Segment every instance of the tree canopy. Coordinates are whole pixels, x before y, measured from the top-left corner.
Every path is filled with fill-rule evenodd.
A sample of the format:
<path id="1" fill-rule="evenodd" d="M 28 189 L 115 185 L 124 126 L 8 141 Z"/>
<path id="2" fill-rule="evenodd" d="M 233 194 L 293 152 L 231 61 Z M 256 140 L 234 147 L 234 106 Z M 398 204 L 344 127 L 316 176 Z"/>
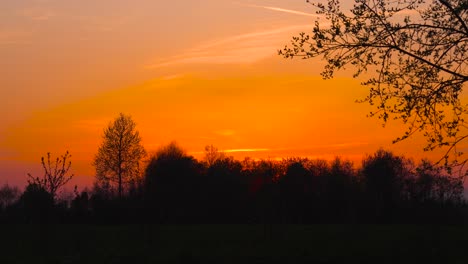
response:
<path id="1" fill-rule="evenodd" d="M 142 159 L 147 153 L 141 143 L 141 138 L 138 131 L 135 128 L 136 125 L 131 116 L 125 115 L 121 113 L 114 121 L 110 123 L 104 131 L 103 142 L 99 148 L 94 160 L 94 164 L 96 171 L 96 177 L 97 181 L 107 184 L 112 183 L 117 184 L 119 197 L 122 197 L 123 188 L 136 180 L 140 175 L 140 163 Z"/>
<path id="2" fill-rule="evenodd" d="M 361 101 L 366 102 L 375 107 L 369 116 L 376 116 L 386 122 L 390 119 L 401 119 L 408 129 L 395 142 L 405 139 L 420 131 L 427 139 L 426 151 L 441 148 L 446 151 L 444 156 L 440 161 L 447 165 L 461 165 L 468 161 L 459 159 L 462 153 L 457 145 L 468 137 L 466 116 L 468 107 L 460 100 L 464 85 L 468 80 L 468 0 L 400 0 L 396 1 L 376 0 L 355 0 L 351 10 L 342 10 L 339 0 L 328 0 L 326 4 L 307 1 L 317 9 L 317 14 L 326 19 L 326 23 L 315 22 L 311 34 L 302 33 L 293 39 L 290 45 L 278 52 L 286 58 L 301 57 L 305 59 L 317 57 L 321 57 L 327 62 L 322 74 L 324 78 L 332 78 L 335 72 L 349 66 L 354 70 L 354 77 L 365 77 L 363 84 L 369 87 L 369 95 Z"/>

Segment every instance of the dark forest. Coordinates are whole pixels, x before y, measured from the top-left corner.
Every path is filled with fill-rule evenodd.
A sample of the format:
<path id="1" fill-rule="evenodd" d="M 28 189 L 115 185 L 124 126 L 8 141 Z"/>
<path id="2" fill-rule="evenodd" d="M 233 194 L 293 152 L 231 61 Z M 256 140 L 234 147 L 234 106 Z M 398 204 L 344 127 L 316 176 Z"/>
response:
<path id="1" fill-rule="evenodd" d="M 154 153 L 147 163 L 142 177 L 135 177 L 123 183 L 123 194 L 119 197 L 116 185 L 109 181 L 96 181 L 92 188 L 79 191 L 76 187 L 74 198 L 68 201 L 54 196 L 39 183 L 31 181 L 22 194 L 15 188 L 5 185 L 0 193 L 2 204 L 0 218 L 3 223 L 87 223 L 108 224 L 141 223 L 178 224 L 202 224 L 206 223 L 253 224 L 269 223 L 276 224 L 352 223 L 410 223 L 419 224 L 442 223 L 448 224 L 463 223 L 467 221 L 467 209 L 463 194 L 463 184 L 461 179 L 453 176 L 426 160 L 417 165 L 409 159 L 395 155 L 388 151 L 380 150 L 364 158 L 358 170 L 351 162 L 338 158 L 332 161 L 301 158 L 287 158 L 280 161 L 246 159 L 239 161 L 227 156 L 212 146 L 208 147 L 203 161 L 188 155 L 174 142 Z"/>

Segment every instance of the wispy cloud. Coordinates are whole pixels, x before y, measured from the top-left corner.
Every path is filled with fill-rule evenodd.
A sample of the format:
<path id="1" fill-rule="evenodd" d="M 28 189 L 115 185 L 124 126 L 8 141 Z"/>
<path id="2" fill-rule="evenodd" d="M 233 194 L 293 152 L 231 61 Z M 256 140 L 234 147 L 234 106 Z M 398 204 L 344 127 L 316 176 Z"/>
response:
<path id="1" fill-rule="evenodd" d="M 291 14 L 296 15 L 306 16 L 313 17 L 321 17 L 321 15 L 303 12 L 301 11 L 293 10 L 279 7 L 269 6 L 257 5 L 238 3 L 237 1 L 237 4 L 244 6 L 256 8 L 260 8 L 273 11 Z"/>
<path id="2" fill-rule="evenodd" d="M 293 35 L 306 30 L 310 28 L 310 24 L 301 24 L 266 30 L 262 30 L 234 36 L 222 39 L 215 40 L 208 43 L 202 44 L 195 48 L 186 51 L 179 56 L 175 56 L 167 60 L 144 66 L 149 69 L 186 64 L 249 64 L 275 55 L 280 47 Z"/>
<path id="3" fill-rule="evenodd" d="M 63 23 L 78 23 L 87 30 L 94 31 L 112 31 L 117 30 L 121 27 L 131 22 L 135 17 L 135 15 L 123 14 L 110 14 L 102 16 L 86 14 L 76 14 L 72 12 L 66 12 L 63 10 L 60 12 L 51 8 L 41 7 L 30 7 L 24 9 L 18 10 L 16 14 L 20 17 L 35 22 L 44 22 L 52 20 L 59 20 Z"/>
<path id="4" fill-rule="evenodd" d="M 228 153 L 245 152 L 255 152 L 270 151 L 270 149 L 266 148 L 244 148 L 240 149 L 232 149 L 222 150 L 222 152 Z"/>
<path id="5" fill-rule="evenodd" d="M 240 148 L 238 149 L 228 149 L 222 150 L 223 149 L 218 150 L 221 152 L 228 153 L 236 153 L 255 152 L 267 152 L 272 150 L 273 149 L 265 148 Z M 194 155 L 204 154 L 206 152 L 204 151 L 191 151 L 193 152 L 189 152 L 189 154 Z"/>

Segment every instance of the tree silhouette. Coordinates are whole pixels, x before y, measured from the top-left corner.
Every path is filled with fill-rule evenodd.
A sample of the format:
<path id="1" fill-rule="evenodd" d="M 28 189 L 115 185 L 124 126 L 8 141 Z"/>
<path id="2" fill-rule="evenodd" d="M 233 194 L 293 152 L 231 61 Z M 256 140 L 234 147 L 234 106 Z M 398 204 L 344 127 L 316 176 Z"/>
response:
<path id="1" fill-rule="evenodd" d="M 349 161 L 343 160 L 339 158 L 336 158 L 331 162 L 329 175 L 326 176 L 326 195 L 325 200 L 327 204 L 327 209 L 330 219 L 338 219 L 350 216 L 351 212 L 355 197 L 356 190 L 355 189 L 355 173 L 353 168 L 353 164 Z"/>
<path id="2" fill-rule="evenodd" d="M 285 174 L 279 181 L 280 189 L 281 187 L 283 206 L 283 216 L 293 223 L 302 223 L 304 219 L 307 210 L 306 205 L 312 202 L 310 195 L 311 185 L 311 174 L 304 165 L 304 160 L 291 160 L 287 166 Z"/>
<path id="3" fill-rule="evenodd" d="M 88 193 L 87 191 L 83 191 L 79 194 L 76 188 L 75 189 L 75 198 L 72 200 L 70 208 L 74 217 L 78 219 L 83 218 L 86 216 L 89 210 L 89 198 Z"/>
<path id="4" fill-rule="evenodd" d="M 114 121 L 110 123 L 104 131 L 103 140 L 94 159 L 94 164 L 96 171 L 96 180 L 99 182 L 109 182 L 117 184 L 119 198 L 122 198 L 124 185 L 128 185 L 137 179 L 140 175 L 140 163 L 146 152 L 144 148 L 141 144 L 141 138 L 138 131 L 134 130 L 136 125 L 130 116 L 121 113 Z"/>
<path id="5" fill-rule="evenodd" d="M 409 172 L 406 164 L 406 160 L 402 157 L 396 156 L 391 152 L 380 149 L 372 155 L 365 158 L 362 162 L 362 175 L 368 200 L 371 204 L 371 209 L 375 210 L 375 217 L 379 220 L 388 220 L 396 214 L 395 212 L 400 205 L 405 195 L 404 193 L 405 185 L 405 178 L 409 177 Z"/>
<path id="6" fill-rule="evenodd" d="M 24 192 L 21 196 L 19 201 L 22 208 L 23 208 L 26 219 L 25 220 L 29 222 L 47 222 L 53 211 L 54 207 L 54 199 L 50 192 L 45 189 L 44 186 L 34 183 L 29 183 Z"/>
<path id="7" fill-rule="evenodd" d="M 209 168 L 210 167 L 218 160 L 226 158 L 226 157 L 225 153 L 218 150 L 218 148 L 217 148 L 212 145 L 207 145 L 206 147 L 205 145 L 204 160 Z"/>
<path id="8" fill-rule="evenodd" d="M 0 210 L 5 208 L 9 206 L 15 202 L 19 198 L 20 192 L 17 186 L 11 186 L 7 184 L 4 184 L 0 189 Z"/>
<path id="9" fill-rule="evenodd" d="M 161 148 L 151 157 L 145 172 L 145 178 L 144 183 L 146 200 L 149 210 L 152 210 L 152 215 L 158 220 L 164 222 L 170 221 L 174 222 L 189 221 L 194 215 L 196 209 L 194 206 L 199 197 L 198 190 L 198 180 L 202 170 L 201 165 L 192 156 L 188 156 L 174 141 L 169 144 Z"/>
<path id="10" fill-rule="evenodd" d="M 29 184 L 36 185 L 50 193 L 55 201 L 57 192 L 60 188 L 66 184 L 73 178 L 73 174 L 69 175 L 68 172 L 71 166 L 71 161 L 68 160 L 71 156 L 68 151 L 59 158 L 57 157 L 55 161 L 51 163 L 51 157 L 50 153 L 47 153 L 47 162 L 43 156 L 41 159 L 42 166 L 44 170 L 44 175 L 42 178 L 34 177 L 29 173 L 28 174 L 29 179 L 28 180 Z"/>
<path id="11" fill-rule="evenodd" d="M 201 194 L 204 199 L 203 201 L 207 208 L 208 213 L 212 215 L 213 219 L 224 220 L 225 222 L 234 221 L 240 217 L 242 209 L 244 208 L 244 198 L 247 194 L 248 190 L 246 182 L 242 176 L 242 166 L 240 162 L 231 157 L 224 157 L 216 159 L 211 166 L 207 168 L 206 175 L 204 175 L 202 185 L 202 192 Z"/>
<path id="12" fill-rule="evenodd" d="M 413 198 L 420 203 L 435 202 L 439 204 L 461 202 L 463 195 L 463 182 L 458 178 L 451 177 L 443 173 L 443 169 L 432 164 L 428 160 L 423 160 L 420 165 L 416 169 L 416 177 Z"/>
<path id="13" fill-rule="evenodd" d="M 436 148 L 443 148 L 447 151 L 440 161 L 447 165 L 460 165 L 468 160 L 459 161 L 457 157 L 462 153 L 455 146 L 467 137 L 465 115 L 468 109 L 461 103 L 460 98 L 463 86 L 468 80 L 468 5 L 466 0 L 405 0 L 397 1 L 375 0 L 356 0 L 350 11 L 342 11 L 339 0 L 328 0 L 326 4 L 315 2 L 311 4 L 318 9 L 317 13 L 325 18 L 330 25 L 324 25 L 316 21 L 311 34 L 302 33 L 293 39 L 291 45 L 278 52 L 286 58 L 302 57 L 307 58 L 322 57 L 327 63 L 322 74 L 324 78 L 332 78 L 335 72 L 350 64 L 355 70 L 354 78 L 366 72 L 377 72 L 362 84 L 369 86 L 369 94 L 363 101 L 375 106 L 376 111 L 371 112 L 371 116 L 377 116 L 385 122 L 390 118 L 399 119 L 407 126 L 407 131 L 394 142 L 403 140 L 417 132 L 422 132 L 427 139 L 425 150 L 432 150 Z"/>

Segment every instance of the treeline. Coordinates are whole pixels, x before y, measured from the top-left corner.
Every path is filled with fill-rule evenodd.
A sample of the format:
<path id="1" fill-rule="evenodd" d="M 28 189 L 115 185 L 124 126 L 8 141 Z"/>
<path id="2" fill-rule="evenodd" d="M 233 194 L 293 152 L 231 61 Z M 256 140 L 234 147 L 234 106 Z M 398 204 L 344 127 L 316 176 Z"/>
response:
<path id="1" fill-rule="evenodd" d="M 203 159 L 199 160 L 187 154 L 173 142 L 152 155 L 141 169 L 140 176 L 117 183 L 110 181 L 97 181 L 90 190 L 76 191 L 70 204 L 54 196 L 39 184 L 31 182 L 22 193 L 17 189 L 5 185 L 0 191 L 0 222 L 20 223 L 44 222 L 49 223 L 95 223 L 99 224 L 128 223 L 192 224 L 205 223 L 271 223 L 275 224 L 344 223 L 415 223 L 419 224 L 440 223 L 463 223 L 467 222 L 462 180 L 446 173 L 443 169 L 425 161 L 417 165 L 409 159 L 381 150 L 364 158 L 359 169 L 355 168 L 351 162 L 338 158 L 332 161 L 290 158 L 279 161 L 245 159 L 241 161 L 228 157 L 211 146 L 207 150 Z"/>

